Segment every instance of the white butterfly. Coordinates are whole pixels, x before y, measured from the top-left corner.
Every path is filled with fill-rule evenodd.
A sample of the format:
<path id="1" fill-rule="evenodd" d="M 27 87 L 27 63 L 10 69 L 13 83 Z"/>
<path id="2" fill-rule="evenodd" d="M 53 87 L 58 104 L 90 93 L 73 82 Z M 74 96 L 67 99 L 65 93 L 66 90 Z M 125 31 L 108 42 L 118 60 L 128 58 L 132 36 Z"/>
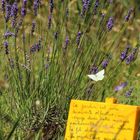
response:
<path id="1" fill-rule="evenodd" d="M 103 79 L 104 77 L 104 73 L 105 73 L 104 69 L 99 72 L 95 74 L 88 75 L 89 78 L 95 81 L 98 81 Z"/>

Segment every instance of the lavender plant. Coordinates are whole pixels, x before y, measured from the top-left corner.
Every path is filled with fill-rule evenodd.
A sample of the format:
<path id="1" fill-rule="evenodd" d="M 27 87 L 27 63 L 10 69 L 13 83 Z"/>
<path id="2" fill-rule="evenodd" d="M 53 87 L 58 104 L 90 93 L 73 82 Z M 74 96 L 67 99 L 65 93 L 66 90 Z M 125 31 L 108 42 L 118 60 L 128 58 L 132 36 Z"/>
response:
<path id="1" fill-rule="evenodd" d="M 134 10 L 132 9 L 123 13 L 118 18 L 117 13 L 113 12 L 115 2 L 107 1 L 102 2 L 98 0 L 88 0 L 78 1 L 60 0 L 56 1 L 52 0 L 47 1 L 43 0 L 35 0 L 30 3 L 26 0 L 18 3 L 17 1 L 10 2 L 3 0 L 1 2 L 1 26 L 0 24 L 1 32 L 0 66 L 1 64 L 0 73 L 0 127 L 0 139 L 43 139 L 63 139 L 67 118 L 70 100 L 73 99 L 79 99 L 97 101 L 104 101 L 105 97 L 113 96 L 118 98 L 119 101 L 123 103 L 138 104 L 134 100 L 138 97 L 133 95 L 135 88 L 132 84 L 132 77 L 133 70 L 136 65 L 139 48 L 139 39 L 134 45 L 128 40 L 124 44 L 123 39 L 129 36 L 128 28 L 133 21 Z M 95 74 L 105 68 L 105 78 L 101 81 L 92 81 L 86 76 L 89 74 Z M 122 6 L 120 2 L 118 8 Z M 120 31 L 116 32 L 116 27 Z M 135 77 L 134 82 L 138 80 Z M 134 38 L 138 38 L 136 34 Z"/>

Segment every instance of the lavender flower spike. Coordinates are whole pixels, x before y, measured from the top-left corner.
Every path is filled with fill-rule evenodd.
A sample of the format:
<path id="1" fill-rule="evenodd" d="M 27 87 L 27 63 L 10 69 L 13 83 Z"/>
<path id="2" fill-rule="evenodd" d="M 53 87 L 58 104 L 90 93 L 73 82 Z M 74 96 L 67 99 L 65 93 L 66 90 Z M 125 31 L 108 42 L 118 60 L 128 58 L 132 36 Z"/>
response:
<path id="1" fill-rule="evenodd" d="M 8 45 L 8 41 L 5 41 L 4 44 L 5 50 L 5 54 L 8 55 L 9 53 Z"/>
<path id="2" fill-rule="evenodd" d="M 131 8 L 128 12 L 128 13 L 125 17 L 125 21 L 128 22 L 133 11 L 133 8 Z"/>
<path id="3" fill-rule="evenodd" d="M 32 25 L 32 26 L 31 32 L 32 36 L 35 30 L 36 22 L 34 21 L 33 20 Z"/>
<path id="4" fill-rule="evenodd" d="M 103 61 L 102 64 L 103 69 L 104 69 L 108 66 L 109 60 L 108 61 L 107 59 Z"/>
<path id="5" fill-rule="evenodd" d="M 120 59 L 123 61 L 127 56 L 128 52 L 130 48 L 130 46 L 128 44 L 125 50 L 121 52 Z"/>
<path id="6" fill-rule="evenodd" d="M 12 32 L 7 31 L 6 33 L 5 31 L 4 37 L 7 38 L 13 36 L 14 36 L 16 35 Z"/>
<path id="7" fill-rule="evenodd" d="M 77 45 L 79 45 L 82 33 L 83 32 L 78 32 L 76 40 Z"/>
<path id="8" fill-rule="evenodd" d="M 114 90 L 116 91 L 114 92 L 117 92 L 121 90 L 125 87 L 127 86 L 127 82 L 124 82 L 120 84 L 121 85 L 116 86 Z"/>
<path id="9" fill-rule="evenodd" d="M 27 5 L 27 0 L 23 0 L 23 7 L 26 7 Z"/>
<path id="10" fill-rule="evenodd" d="M 33 7 L 34 11 L 34 15 L 37 16 L 38 9 L 39 5 L 39 0 L 34 0 Z"/>
<path id="11" fill-rule="evenodd" d="M 125 94 L 126 97 L 130 97 L 133 91 L 133 87 L 131 87 Z"/>
<path id="12" fill-rule="evenodd" d="M 22 7 L 21 10 L 21 16 L 24 17 L 26 16 L 26 11 L 25 7 Z"/>
<path id="13" fill-rule="evenodd" d="M 98 71 L 98 67 L 94 66 L 93 65 L 90 71 L 90 74 L 96 74 Z"/>
<path id="14" fill-rule="evenodd" d="M 96 0 L 94 6 L 93 12 L 96 16 L 97 12 L 97 8 L 99 7 L 99 0 Z"/>
<path id="15" fill-rule="evenodd" d="M 50 14 L 54 13 L 53 12 L 54 6 L 54 1 L 52 0 L 50 0 Z"/>
<path id="16" fill-rule="evenodd" d="M 6 13 L 5 18 L 6 22 L 8 22 L 11 14 L 11 5 L 10 4 L 6 4 Z"/>
<path id="17" fill-rule="evenodd" d="M 11 17 L 17 17 L 18 9 L 17 2 L 14 2 L 11 8 Z"/>
<path id="18" fill-rule="evenodd" d="M 4 14 L 5 10 L 5 0 L 1 0 L 1 5 L 2 11 Z"/>
<path id="19" fill-rule="evenodd" d="M 67 36 L 66 35 L 65 44 L 63 48 L 63 51 L 66 51 L 67 47 L 69 43 L 69 37 Z"/>
<path id="20" fill-rule="evenodd" d="M 14 2 L 11 9 L 11 17 L 13 17 L 12 22 L 12 27 L 15 27 L 16 23 L 17 16 L 18 12 L 18 7 L 17 2 Z"/>
<path id="21" fill-rule="evenodd" d="M 83 2 L 83 6 L 81 14 L 81 16 L 84 16 L 86 11 L 88 10 L 90 4 L 90 0 L 84 0 Z"/>
<path id="22" fill-rule="evenodd" d="M 135 56 L 136 52 L 137 53 L 138 48 L 134 48 L 132 52 L 126 59 L 126 64 L 129 64 L 134 60 Z"/>
<path id="23" fill-rule="evenodd" d="M 112 30 L 113 26 L 114 26 L 114 22 L 112 17 L 110 17 L 108 21 L 107 26 L 108 31 Z"/>
<path id="24" fill-rule="evenodd" d="M 53 15 L 49 15 L 48 20 L 48 29 L 50 29 L 51 28 L 52 16 Z"/>

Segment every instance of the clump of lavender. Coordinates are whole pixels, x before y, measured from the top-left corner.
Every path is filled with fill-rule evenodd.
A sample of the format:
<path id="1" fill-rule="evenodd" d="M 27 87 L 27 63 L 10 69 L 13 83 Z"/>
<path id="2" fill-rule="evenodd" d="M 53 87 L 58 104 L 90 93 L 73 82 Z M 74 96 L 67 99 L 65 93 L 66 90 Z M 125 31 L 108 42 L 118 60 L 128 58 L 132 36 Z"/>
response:
<path id="1" fill-rule="evenodd" d="M 133 11 L 133 8 L 130 8 L 126 16 L 125 17 L 125 21 L 128 22 Z"/>
<path id="2" fill-rule="evenodd" d="M 5 41 L 4 44 L 5 50 L 5 54 L 8 55 L 9 53 L 8 45 L 8 41 Z"/>
<path id="3" fill-rule="evenodd" d="M 17 2 L 14 2 L 12 6 L 11 11 L 12 23 L 12 27 L 15 27 L 16 26 L 16 22 L 18 11 L 18 7 Z"/>
<path id="4" fill-rule="evenodd" d="M 129 64 L 133 61 L 138 50 L 138 48 L 134 48 L 130 55 L 125 59 L 126 64 Z"/>
<path id="5" fill-rule="evenodd" d="M 107 27 L 108 31 L 111 31 L 114 25 L 114 22 L 112 17 L 110 17 L 107 23 Z"/>
<path id="6" fill-rule="evenodd" d="M 97 13 L 97 9 L 99 6 L 99 0 L 96 0 L 95 2 L 93 12 L 95 16 Z"/>
<path id="7" fill-rule="evenodd" d="M 10 18 L 11 14 L 11 5 L 7 3 L 6 4 L 6 10 L 5 21 L 8 22 Z"/>
<path id="8" fill-rule="evenodd" d="M 36 23 L 34 20 L 32 23 L 31 35 L 33 35 L 34 31 L 35 31 Z"/>
<path id="9" fill-rule="evenodd" d="M 77 35 L 76 41 L 77 45 L 79 45 L 82 34 L 83 33 L 79 31 Z"/>
<path id="10" fill-rule="evenodd" d="M 125 94 L 126 97 L 130 97 L 132 93 L 134 88 L 132 86 Z"/>
<path id="11" fill-rule="evenodd" d="M 4 14 L 5 10 L 5 0 L 1 0 L 1 5 L 2 11 Z"/>
<path id="12" fill-rule="evenodd" d="M 117 92 L 121 90 L 126 87 L 128 83 L 126 82 L 124 82 L 119 85 L 115 87 L 114 91 Z"/>
<path id="13" fill-rule="evenodd" d="M 128 44 L 125 50 L 121 52 L 120 58 L 122 61 L 126 59 L 125 58 L 127 57 L 128 52 L 130 48 L 130 44 L 129 46 Z"/>
<path id="14" fill-rule="evenodd" d="M 84 16 L 89 7 L 90 3 L 90 0 L 84 0 L 83 3 L 83 7 L 81 12 L 81 16 Z"/>
<path id="15" fill-rule="evenodd" d="M 106 69 L 107 65 L 108 66 L 109 61 L 110 60 L 107 59 L 103 60 L 102 64 L 102 68 L 105 69 Z"/>

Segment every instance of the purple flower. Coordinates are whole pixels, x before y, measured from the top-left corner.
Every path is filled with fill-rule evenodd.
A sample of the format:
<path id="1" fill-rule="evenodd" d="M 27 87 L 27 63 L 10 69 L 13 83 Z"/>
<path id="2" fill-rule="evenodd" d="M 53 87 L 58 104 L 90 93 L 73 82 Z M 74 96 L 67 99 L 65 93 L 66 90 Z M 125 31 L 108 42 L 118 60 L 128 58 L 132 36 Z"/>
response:
<path id="1" fill-rule="evenodd" d="M 4 44 L 5 50 L 5 54 L 8 55 L 9 53 L 8 45 L 8 41 L 5 41 Z"/>
<path id="2" fill-rule="evenodd" d="M 138 48 L 134 48 L 132 52 L 125 60 L 126 64 L 130 64 L 134 59 L 135 57 L 136 52 L 137 53 Z"/>
<path id="3" fill-rule="evenodd" d="M 63 48 L 64 52 L 66 50 L 69 43 L 69 37 L 67 36 L 66 35 L 65 44 Z"/>
<path id="4" fill-rule="evenodd" d="M 90 70 L 90 74 L 96 74 L 98 71 L 98 67 L 96 66 L 92 66 L 92 68 Z"/>
<path id="5" fill-rule="evenodd" d="M 33 7 L 34 11 L 34 15 L 37 16 L 39 4 L 40 3 L 39 0 L 34 0 Z"/>
<path id="6" fill-rule="evenodd" d="M 23 0 L 23 7 L 26 7 L 27 5 L 27 0 Z"/>
<path id="7" fill-rule="evenodd" d="M 128 52 L 130 48 L 130 46 L 128 44 L 125 50 L 121 52 L 120 59 L 123 61 L 127 56 Z"/>
<path id="8" fill-rule="evenodd" d="M 27 8 L 23 7 L 21 9 L 21 16 L 24 17 L 26 16 L 26 9 Z"/>
<path id="9" fill-rule="evenodd" d="M 129 10 L 126 16 L 125 17 L 125 21 L 128 22 L 133 11 L 133 8 L 129 9 Z"/>
<path id="10" fill-rule="evenodd" d="M 6 13 L 5 18 L 6 22 L 8 22 L 11 14 L 11 5 L 10 4 L 6 4 Z"/>
<path id="11" fill-rule="evenodd" d="M 132 62 L 134 58 L 134 54 L 131 53 L 126 59 L 126 64 L 130 64 L 131 60 Z"/>
<path id="12" fill-rule="evenodd" d="M 39 40 L 39 42 L 35 44 L 30 48 L 30 52 L 33 53 L 39 51 L 40 51 L 41 47 L 41 40 Z"/>
<path id="13" fill-rule="evenodd" d="M 114 18 L 110 17 L 107 23 L 107 27 L 108 31 L 112 30 L 114 23 L 113 19 Z"/>
<path id="14" fill-rule="evenodd" d="M 4 37 L 7 38 L 13 36 L 14 36 L 16 35 L 12 32 L 7 31 L 6 33 L 5 31 Z"/>
<path id="15" fill-rule="evenodd" d="M 48 29 L 50 29 L 51 28 L 52 16 L 53 15 L 49 15 L 48 20 Z"/>
<path id="16" fill-rule="evenodd" d="M 12 22 L 12 27 L 15 27 L 16 23 L 17 13 L 18 15 L 18 9 L 17 2 L 14 2 L 11 9 L 11 17 L 13 17 Z"/>
<path id="17" fill-rule="evenodd" d="M 18 23 L 15 29 L 15 35 L 17 36 L 19 30 L 23 22 L 23 18 L 21 18 Z"/>
<path id="18" fill-rule="evenodd" d="M 1 5 L 2 11 L 4 14 L 5 10 L 5 0 L 1 0 Z"/>
<path id="19" fill-rule="evenodd" d="M 127 82 L 124 82 L 120 84 L 121 85 L 116 86 L 114 90 L 116 91 L 114 92 L 117 92 L 121 90 L 125 87 L 127 86 Z"/>
<path id="20" fill-rule="evenodd" d="M 69 37 L 67 35 L 65 42 L 65 47 L 67 47 L 69 43 Z"/>
<path id="21" fill-rule="evenodd" d="M 35 31 L 36 23 L 37 22 L 33 21 L 32 24 L 31 34 L 33 35 L 34 31 Z"/>
<path id="22" fill-rule="evenodd" d="M 109 60 L 108 61 L 107 59 L 103 61 L 102 64 L 102 68 L 104 69 L 108 66 Z"/>
<path id="23" fill-rule="evenodd" d="M 54 6 L 54 1 L 52 0 L 50 0 L 50 14 L 54 13 L 53 12 Z"/>
<path id="24" fill-rule="evenodd" d="M 79 45 L 82 33 L 82 32 L 79 31 L 77 35 L 76 41 L 77 45 Z"/>
<path id="25" fill-rule="evenodd" d="M 90 3 L 90 0 L 84 0 L 83 3 L 83 7 L 81 12 L 81 16 L 84 16 L 89 7 Z"/>
<path id="26" fill-rule="evenodd" d="M 132 86 L 125 94 L 126 97 L 130 97 L 132 93 L 134 88 Z"/>
<path id="27" fill-rule="evenodd" d="M 17 17 L 18 9 L 17 2 L 14 2 L 11 8 L 11 17 Z"/>
<path id="28" fill-rule="evenodd" d="M 4 47 L 8 47 L 8 41 L 5 41 L 4 43 Z"/>
<path id="29" fill-rule="evenodd" d="M 94 6 L 93 12 L 96 16 L 97 12 L 97 8 L 99 7 L 99 0 L 96 0 Z"/>

